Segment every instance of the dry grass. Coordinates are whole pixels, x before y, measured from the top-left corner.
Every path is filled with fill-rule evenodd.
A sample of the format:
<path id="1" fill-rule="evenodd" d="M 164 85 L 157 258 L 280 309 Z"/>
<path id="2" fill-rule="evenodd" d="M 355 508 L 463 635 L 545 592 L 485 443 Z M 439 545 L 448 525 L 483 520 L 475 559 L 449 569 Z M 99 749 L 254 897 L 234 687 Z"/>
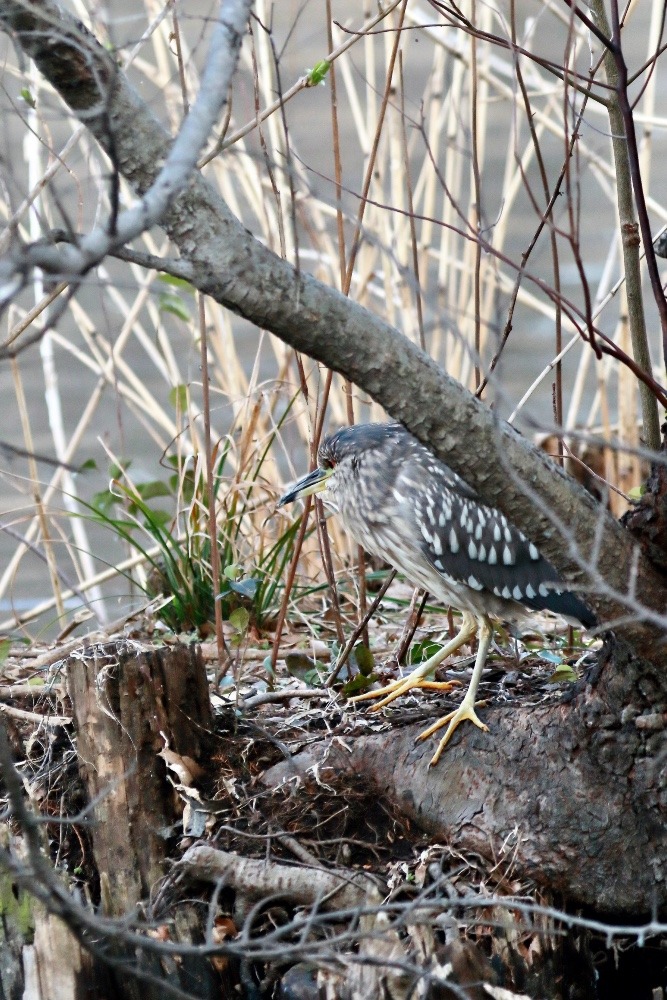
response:
<path id="1" fill-rule="evenodd" d="M 605 108 L 588 100 L 571 159 L 566 156 L 577 116 L 567 109 L 576 93 L 541 63 L 485 40 L 490 33 L 587 75 L 590 38 L 559 3 L 526 2 L 511 25 L 508 5 L 470 1 L 463 7 L 484 37 L 464 32 L 427 3 L 392 2 L 381 19 L 370 5 L 333 4 L 329 23 L 324 4 L 305 8 L 259 0 L 234 87 L 230 118 L 212 139 L 202 170 L 245 224 L 277 253 L 385 316 L 472 390 L 485 380 L 484 398 L 529 430 L 551 430 L 557 412 L 566 431 L 592 432 L 621 447 L 601 449 L 601 475 L 623 493 L 640 483 L 637 381 L 617 359 L 595 360 L 572 306 L 582 310 L 588 295 L 594 320 L 623 350 L 629 351 L 615 203 L 615 187 Z M 14 446 L 77 466 L 94 457 L 99 471 L 81 475 L 18 456 L 2 462 L 3 524 L 1 590 L 3 630 L 64 627 L 84 596 L 100 621 L 119 612 L 108 596 L 120 595 L 122 607 L 142 599 L 114 571 L 122 561 L 142 582 L 140 561 L 73 513 L 104 484 L 109 455 L 133 461 L 128 473 L 136 482 L 166 478 L 165 460 L 176 457 L 181 486 L 190 471 L 202 502 L 205 445 L 199 349 L 202 327 L 195 297 L 140 266 L 108 260 L 72 302 L 57 327 L 0 374 L 5 405 L 21 419 L 4 434 Z M 205 307 L 213 446 L 229 447 L 217 516 L 238 518 L 236 560 L 250 573 L 293 517 L 273 512 L 279 485 L 304 469 L 317 429 L 384 415 L 362 395 L 310 362 L 207 301 Z M 11 51 L 2 66 L 8 155 L 3 162 L 5 249 L 13 226 L 23 240 L 37 239 L 52 227 L 83 231 L 109 211 L 108 165 L 77 122 L 30 67 L 18 64 Z M 207 12 L 188 5 L 174 21 L 174 8 L 147 0 L 143 12 L 98 22 L 90 4 L 74 3 L 78 15 L 109 43 L 157 114 L 175 131 L 196 89 L 206 49 Z M 656 229 L 666 223 L 664 119 L 655 112 L 661 69 L 640 77 L 635 111 L 648 203 Z M 37 277 L 31 289 L 8 310 L 3 340 L 18 342 L 41 323 L 65 288 L 45 286 Z M 626 18 L 627 58 L 633 70 L 654 58 L 661 6 L 634 3 Z M 194 517 L 203 532 L 204 514 L 180 489 L 172 515 L 175 532 Z M 303 545 L 301 581 L 323 581 L 315 534 Z M 310 68 L 332 51 L 337 53 L 323 86 L 307 86 Z M 134 249 L 162 256 L 171 252 L 160 232 L 150 232 Z M 533 250 L 545 206 L 563 168 L 562 193 Z M 337 574 L 354 553 L 333 526 Z M 620 513 L 623 498 L 612 493 L 612 507 Z M 291 98 L 277 107 L 279 92 Z"/>

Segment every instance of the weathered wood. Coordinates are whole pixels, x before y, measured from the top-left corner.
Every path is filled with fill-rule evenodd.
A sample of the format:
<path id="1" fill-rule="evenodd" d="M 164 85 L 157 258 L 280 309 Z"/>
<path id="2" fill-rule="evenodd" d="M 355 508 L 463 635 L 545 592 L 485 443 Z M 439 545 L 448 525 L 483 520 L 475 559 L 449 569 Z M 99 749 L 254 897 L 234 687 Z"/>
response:
<path id="1" fill-rule="evenodd" d="M 294 905 L 305 906 L 318 904 L 325 910 L 353 909 L 372 902 L 379 904 L 382 898 L 376 882 L 365 873 L 332 868 L 300 868 L 265 859 L 248 858 L 205 845 L 195 845 L 186 852 L 178 864 L 178 871 L 193 881 L 222 882 L 236 891 L 235 915 L 240 923 L 249 909 L 259 901 L 267 897 L 284 897 Z"/>
<path id="2" fill-rule="evenodd" d="M 335 740 L 316 744 L 287 763 L 278 764 L 264 777 L 271 786 L 317 765 L 320 782 L 340 786 L 363 773 L 371 796 L 381 794 L 424 828 L 460 849 L 475 851 L 495 862 L 510 850 L 513 871 L 563 896 L 569 903 L 594 907 L 596 912 L 648 917 L 657 911 L 667 913 L 667 825 L 665 818 L 667 779 L 667 715 L 660 694 L 663 681 L 656 669 L 616 647 L 594 685 L 588 684 L 568 703 L 536 707 L 486 708 L 483 715 L 491 731 L 487 735 L 470 726 L 460 727 L 436 768 L 427 767 L 433 748 L 430 741 L 415 744 L 415 738 L 425 726 L 411 726 L 345 742 L 350 749 L 341 749 Z"/>
<path id="3" fill-rule="evenodd" d="M 100 879 L 104 908 L 111 917 L 125 914 L 141 899 L 149 899 L 152 888 L 164 873 L 162 865 L 166 854 L 166 835 L 180 818 L 181 810 L 159 755 L 168 740 L 170 750 L 197 760 L 206 758 L 213 721 L 205 669 L 198 648 L 181 646 L 153 650 L 140 648 L 134 642 L 90 646 L 72 654 L 67 661 L 67 684 L 75 719 L 81 772 L 94 811 L 93 851 Z"/>
<path id="4" fill-rule="evenodd" d="M 16 883 L 10 873 L 1 873 L 0 879 L 0 997 L 4 1000 L 102 1000 L 115 994 L 108 968 L 90 954 L 59 917 L 47 911 L 42 904 Z"/>
<path id="5" fill-rule="evenodd" d="M 112 995 L 112 985 L 108 969 L 94 959 L 59 918 L 36 906 L 35 934 L 32 948 L 27 948 L 24 953 L 24 964 L 26 972 L 26 989 L 23 1000 L 91 1000 L 91 996 L 101 998 Z M 91 994 L 93 983 L 95 992 Z"/>
<path id="6" fill-rule="evenodd" d="M 28 942 L 32 940 L 34 932 L 36 902 L 26 891 L 16 885 L 10 873 L 1 871 L 0 878 L 0 996 L 5 1000 L 23 1000 L 26 974 L 24 955 Z M 2 830 L 3 839 L 10 836 L 8 831 Z"/>
<path id="7" fill-rule="evenodd" d="M 150 916 L 150 894 L 163 875 L 168 836 L 179 829 L 183 806 L 168 778 L 163 755 L 188 759 L 191 770 L 210 756 L 213 720 L 205 668 L 199 647 L 143 648 L 133 641 L 92 646 L 73 653 L 67 661 L 67 686 L 74 714 L 81 773 L 92 805 L 94 824 L 91 831 L 92 849 L 100 880 L 101 907 L 108 916 L 124 916 L 141 901 Z M 143 972 L 154 978 L 153 982 L 137 979 L 128 971 L 133 959 L 118 944 L 113 995 L 126 1000 L 163 1000 L 162 980 L 202 998 L 219 996 L 219 981 L 208 959 L 193 956 L 181 962 L 145 955 L 140 963 Z M 198 920 L 185 906 L 169 936 L 190 945 L 198 940 Z"/>

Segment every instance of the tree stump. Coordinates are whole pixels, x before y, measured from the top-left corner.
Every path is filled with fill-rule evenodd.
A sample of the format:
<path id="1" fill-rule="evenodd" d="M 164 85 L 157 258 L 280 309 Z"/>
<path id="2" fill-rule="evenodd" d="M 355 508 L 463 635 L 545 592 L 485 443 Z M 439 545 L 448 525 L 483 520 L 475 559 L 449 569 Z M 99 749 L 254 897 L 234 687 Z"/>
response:
<path id="1" fill-rule="evenodd" d="M 94 815 L 93 851 L 101 883 L 103 903 L 108 916 L 124 915 L 141 899 L 149 898 L 153 885 L 164 875 L 163 862 L 166 855 L 166 837 L 180 818 L 180 811 L 160 753 L 167 748 L 196 761 L 206 755 L 213 721 L 207 681 L 201 653 L 197 648 L 181 646 L 150 650 L 128 641 L 84 648 L 70 656 L 67 665 L 67 684 L 76 723 L 80 768 Z"/>
<path id="2" fill-rule="evenodd" d="M 143 901 L 150 917 L 150 897 L 157 883 L 163 878 L 168 838 L 181 831 L 183 804 L 169 780 L 163 754 L 184 761 L 194 769 L 210 756 L 213 718 L 204 663 L 198 646 L 149 649 L 129 640 L 85 647 L 72 654 L 67 660 L 67 685 L 76 726 L 80 773 L 85 786 L 93 823 L 91 830 L 92 850 L 100 882 L 100 903 L 105 916 L 120 917 L 129 914 Z M 144 959 L 141 970 L 153 978 L 154 983 L 141 983 L 122 970 L 118 978 L 119 998 L 163 996 L 155 980 L 166 980 L 203 998 L 219 995 L 219 984 L 207 958 L 181 965 Z M 169 930 L 171 939 L 183 939 L 183 927 L 189 944 L 197 937 L 197 920 L 183 920 Z M 122 947 L 117 959 L 122 963 Z M 128 954 L 128 970 L 133 963 Z"/>

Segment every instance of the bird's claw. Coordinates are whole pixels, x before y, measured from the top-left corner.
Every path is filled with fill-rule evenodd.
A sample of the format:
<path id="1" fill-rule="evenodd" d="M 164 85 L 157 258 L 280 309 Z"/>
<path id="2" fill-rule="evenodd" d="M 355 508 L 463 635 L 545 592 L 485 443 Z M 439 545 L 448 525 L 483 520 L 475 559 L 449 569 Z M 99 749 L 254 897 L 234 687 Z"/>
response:
<path id="1" fill-rule="evenodd" d="M 418 736 L 416 740 L 425 740 L 445 725 L 449 725 L 447 730 L 430 762 L 429 766 L 435 766 L 456 728 L 464 721 L 470 721 L 483 731 L 488 732 L 488 726 L 479 719 L 475 711 L 475 707 L 484 706 L 487 701 L 479 701 L 475 703 L 466 696 L 458 709 L 451 712 L 439 719 Z"/>
<path id="2" fill-rule="evenodd" d="M 354 703 L 377 698 L 383 699 L 371 707 L 371 711 L 378 711 L 409 691 L 418 688 L 445 691 L 450 690 L 462 682 L 456 680 L 443 682 L 420 679 L 412 679 L 408 677 L 394 681 L 378 690 L 370 691 L 353 697 L 349 700 Z"/>

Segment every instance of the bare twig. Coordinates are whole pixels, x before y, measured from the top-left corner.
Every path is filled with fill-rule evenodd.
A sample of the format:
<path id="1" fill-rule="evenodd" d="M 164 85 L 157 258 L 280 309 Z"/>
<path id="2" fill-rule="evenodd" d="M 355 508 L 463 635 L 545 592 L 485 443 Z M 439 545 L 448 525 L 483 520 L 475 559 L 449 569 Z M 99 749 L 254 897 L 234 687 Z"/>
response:
<path id="1" fill-rule="evenodd" d="M 83 275 L 101 261 L 112 249 L 126 244 L 162 219 L 168 207 L 186 185 L 213 125 L 218 119 L 226 101 L 250 9 L 250 0 L 230 0 L 222 6 L 212 31 L 209 55 L 197 99 L 156 178 L 135 206 L 119 214 L 112 227 L 98 227 L 85 236 L 77 246 L 49 247 L 40 242 L 0 261 L 0 284 L 13 291 L 12 274 L 36 267 L 57 275 Z M 59 35 L 58 42 L 61 47 L 67 43 L 58 29 L 58 7 L 47 3 L 34 11 L 21 2 L 9 2 L 0 11 L 0 21 L 10 30 L 18 28 L 27 49 L 41 44 L 41 17 L 51 17 L 51 33 Z M 102 75 L 100 81 L 108 88 L 104 104 L 96 109 L 97 116 L 106 115 L 106 102 L 116 100 L 118 68 L 110 55 L 104 64 L 97 50 L 93 57 Z M 92 55 L 91 46 L 95 44 L 82 24 L 78 25 L 78 39 L 69 41 L 77 57 Z"/>

